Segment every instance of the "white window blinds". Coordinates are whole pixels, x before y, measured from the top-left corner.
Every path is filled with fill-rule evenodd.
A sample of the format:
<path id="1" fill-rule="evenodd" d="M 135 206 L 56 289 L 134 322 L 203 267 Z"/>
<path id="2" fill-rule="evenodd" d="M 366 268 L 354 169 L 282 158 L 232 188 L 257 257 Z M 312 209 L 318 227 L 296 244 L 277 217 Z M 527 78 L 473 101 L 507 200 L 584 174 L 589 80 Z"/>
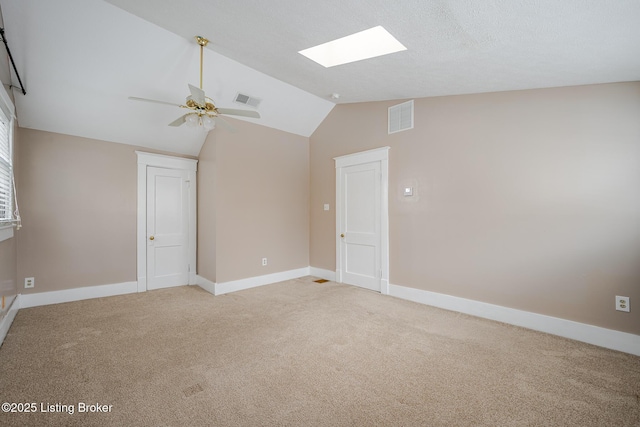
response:
<path id="1" fill-rule="evenodd" d="M 13 189 L 12 166 L 12 151 L 10 135 L 10 121 L 2 109 L 0 109 L 0 225 L 13 221 Z"/>

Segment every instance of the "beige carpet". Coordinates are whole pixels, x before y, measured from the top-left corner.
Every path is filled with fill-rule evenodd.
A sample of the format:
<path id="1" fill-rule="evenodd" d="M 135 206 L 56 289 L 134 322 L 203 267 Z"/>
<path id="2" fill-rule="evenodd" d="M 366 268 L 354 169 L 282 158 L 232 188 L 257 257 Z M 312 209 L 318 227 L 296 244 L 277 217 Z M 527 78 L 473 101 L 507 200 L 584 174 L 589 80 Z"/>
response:
<path id="1" fill-rule="evenodd" d="M 630 355 L 511 326 L 421 305 L 330 282 L 319 284 L 305 278 L 215 297 L 193 286 L 20 310 L 0 350 L 0 394 L 2 402 L 36 403 L 38 413 L 0 413 L 0 425 L 213 426 L 575 426 L 640 426 L 640 357 Z M 78 413 L 80 403 L 111 405 L 111 413 Z M 54 411 L 57 403 L 73 407 L 73 413 L 41 413 L 41 404 Z"/>

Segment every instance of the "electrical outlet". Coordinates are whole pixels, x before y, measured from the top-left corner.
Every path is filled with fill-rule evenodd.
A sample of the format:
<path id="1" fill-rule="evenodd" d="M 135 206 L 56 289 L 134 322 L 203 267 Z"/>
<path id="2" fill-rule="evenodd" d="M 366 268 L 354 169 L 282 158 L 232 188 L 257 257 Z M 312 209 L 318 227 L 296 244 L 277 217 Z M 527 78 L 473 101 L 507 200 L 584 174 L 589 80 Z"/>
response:
<path id="1" fill-rule="evenodd" d="M 267 258 L 262 258 L 262 266 L 267 266 Z"/>
<path id="2" fill-rule="evenodd" d="M 25 278 L 24 284 L 24 288 L 34 288 L 35 282 L 34 278 L 32 277 L 27 277 L 29 278 Z"/>
<path id="3" fill-rule="evenodd" d="M 623 296 L 616 296 L 616 310 L 620 311 L 629 312 L 630 312 L 630 301 L 629 297 Z"/>

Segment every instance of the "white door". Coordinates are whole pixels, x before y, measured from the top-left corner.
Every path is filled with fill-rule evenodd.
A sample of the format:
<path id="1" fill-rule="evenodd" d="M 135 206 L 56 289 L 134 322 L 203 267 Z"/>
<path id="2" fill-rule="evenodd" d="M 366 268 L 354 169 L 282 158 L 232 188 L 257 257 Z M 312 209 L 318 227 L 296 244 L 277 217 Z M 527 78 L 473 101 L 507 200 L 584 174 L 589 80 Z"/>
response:
<path id="1" fill-rule="evenodd" d="M 342 282 L 351 284 L 377 291 L 381 291 L 381 235 L 380 212 L 381 184 L 380 161 L 366 164 L 345 167 L 341 168 L 342 200 L 341 206 L 342 226 L 340 235 L 341 251 Z"/>
<path id="2" fill-rule="evenodd" d="M 381 148 L 343 156 L 335 158 L 336 164 L 336 280 L 387 294 L 389 290 L 388 271 L 388 147 Z"/>
<path id="3" fill-rule="evenodd" d="M 153 167 L 147 167 L 147 221 L 147 290 L 184 285 L 189 284 L 189 189 L 188 172 L 184 170 Z"/>

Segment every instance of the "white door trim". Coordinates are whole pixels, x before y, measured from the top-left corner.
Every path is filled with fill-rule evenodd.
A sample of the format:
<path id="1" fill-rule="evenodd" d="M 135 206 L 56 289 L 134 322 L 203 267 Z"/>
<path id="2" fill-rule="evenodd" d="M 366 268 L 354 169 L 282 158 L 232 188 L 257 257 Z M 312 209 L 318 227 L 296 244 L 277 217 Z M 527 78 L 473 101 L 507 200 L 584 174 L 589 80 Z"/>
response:
<path id="1" fill-rule="evenodd" d="M 146 234 L 147 208 L 147 166 L 186 170 L 190 184 L 189 189 L 189 225 L 188 262 L 191 267 L 188 276 L 189 284 L 196 284 L 196 223 L 196 182 L 197 160 L 135 151 L 138 157 L 137 212 L 137 292 L 143 292 L 147 290 L 147 238 Z"/>
<path id="2" fill-rule="evenodd" d="M 389 294 L 389 240 L 388 197 L 388 154 L 390 147 L 387 146 L 379 148 L 342 156 L 334 158 L 336 170 L 336 232 L 335 236 L 336 242 L 336 281 L 342 284 L 342 268 L 341 263 L 342 258 L 341 254 L 342 248 L 338 236 L 343 228 L 342 219 L 340 213 L 342 209 L 342 186 L 340 169 L 344 167 L 375 162 L 380 162 L 381 166 L 382 181 L 381 192 L 381 285 L 381 293 L 385 295 Z"/>

